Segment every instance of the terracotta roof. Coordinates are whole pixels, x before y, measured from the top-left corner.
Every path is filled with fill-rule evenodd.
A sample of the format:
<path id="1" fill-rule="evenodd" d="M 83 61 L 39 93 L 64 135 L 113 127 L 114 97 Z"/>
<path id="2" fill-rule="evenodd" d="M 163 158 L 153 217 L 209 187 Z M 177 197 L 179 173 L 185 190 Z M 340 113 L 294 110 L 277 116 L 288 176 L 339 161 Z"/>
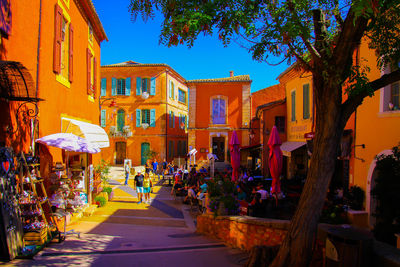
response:
<path id="1" fill-rule="evenodd" d="M 250 77 L 249 75 L 240 75 L 238 76 L 228 77 L 224 78 L 206 79 L 187 80 L 187 83 L 198 83 L 217 82 L 251 82 Z"/>
<path id="2" fill-rule="evenodd" d="M 168 67 L 172 69 L 169 65 L 163 63 L 145 64 L 140 63 L 132 61 L 128 61 L 119 63 L 113 64 L 100 66 L 103 67 L 148 67 L 159 66 Z"/>

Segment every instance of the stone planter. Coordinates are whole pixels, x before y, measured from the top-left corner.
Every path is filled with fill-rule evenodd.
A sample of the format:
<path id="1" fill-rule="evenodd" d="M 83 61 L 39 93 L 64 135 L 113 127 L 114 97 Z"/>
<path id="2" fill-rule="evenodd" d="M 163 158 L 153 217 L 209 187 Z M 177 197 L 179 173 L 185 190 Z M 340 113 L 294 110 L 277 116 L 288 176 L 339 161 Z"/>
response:
<path id="1" fill-rule="evenodd" d="M 366 211 L 353 210 L 349 209 L 347 212 L 347 218 L 350 223 L 351 224 L 358 227 L 363 228 L 369 228 L 368 219 L 368 212 Z"/>

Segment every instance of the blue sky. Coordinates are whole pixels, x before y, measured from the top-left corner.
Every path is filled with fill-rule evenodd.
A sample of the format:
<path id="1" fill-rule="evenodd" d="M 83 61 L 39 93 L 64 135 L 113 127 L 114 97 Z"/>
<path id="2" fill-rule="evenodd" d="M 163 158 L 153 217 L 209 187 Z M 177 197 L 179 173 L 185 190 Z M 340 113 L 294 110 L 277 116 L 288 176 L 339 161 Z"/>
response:
<path id="1" fill-rule="evenodd" d="M 101 45 L 101 65 L 112 64 L 132 60 L 141 63 L 164 63 L 170 66 L 183 76 L 187 80 L 195 79 L 216 78 L 229 77 L 229 71 L 233 70 L 235 75 L 240 75 L 249 74 L 252 81 L 252 92 L 259 90 L 278 83 L 276 77 L 289 66 L 285 63 L 278 66 L 271 66 L 266 63 L 259 63 L 252 60 L 251 55 L 247 50 L 232 42 L 228 47 L 224 47 L 218 39 L 216 35 L 204 37 L 202 34 L 191 49 L 183 45 L 169 48 L 159 44 L 159 37 L 161 29 L 162 17 L 157 17 L 153 20 L 149 20 L 145 23 L 139 16 L 134 23 L 128 11 L 129 0 L 116 0 L 112 1 L 104 0 L 92 0 L 100 18 L 109 40 L 108 42 L 104 41 Z"/>

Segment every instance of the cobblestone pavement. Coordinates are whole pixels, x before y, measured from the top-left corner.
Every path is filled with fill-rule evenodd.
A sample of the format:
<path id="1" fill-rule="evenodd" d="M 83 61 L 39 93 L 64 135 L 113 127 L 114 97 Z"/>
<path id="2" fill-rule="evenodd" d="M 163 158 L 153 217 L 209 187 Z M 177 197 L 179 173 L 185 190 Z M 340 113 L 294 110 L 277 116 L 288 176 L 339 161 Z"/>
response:
<path id="1" fill-rule="evenodd" d="M 238 250 L 225 247 L 221 242 L 199 235 L 195 231 L 195 212 L 191 212 L 188 206 L 182 204 L 180 199 L 174 200 L 170 194 L 171 187 L 166 186 L 167 182 L 153 177 L 155 186 L 151 195 L 151 204 L 138 203 L 137 195 L 133 188 L 133 177 L 129 178 L 128 186 L 123 186 L 125 178 L 122 167 L 112 167 L 110 177 L 110 184 L 114 189 L 114 199 L 105 206 L 97 209 L 92 216 L 82 218 L 78 223 L 68 226 L 81 233 L 80 238 L 75 235 L 68 236 L 64 243 L 52 243 L 31 260 L 15 260 L 9 265 L 16 266 L 140 266 L 212 266 L 241 266 L 245 263 L 247 255 Z"/>

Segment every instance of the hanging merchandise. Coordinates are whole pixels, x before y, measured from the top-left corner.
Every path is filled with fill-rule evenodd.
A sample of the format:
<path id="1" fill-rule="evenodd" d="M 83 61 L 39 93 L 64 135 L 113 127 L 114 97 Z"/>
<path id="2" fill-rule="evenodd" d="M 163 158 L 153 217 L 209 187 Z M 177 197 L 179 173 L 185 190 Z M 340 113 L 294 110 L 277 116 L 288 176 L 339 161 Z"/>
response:
<path id="1" fill-rule="evenodd" d="M 0 259 L 5 260 L 13 260 L 21 251 L 23 246 L 22 235 L 21 212 L 18 203 L 19 197 L 17 189 L 17 182 L 15 174 L 14 155 L 11 148 L 1 147 L 0 150 L 0 224 Z"/>

